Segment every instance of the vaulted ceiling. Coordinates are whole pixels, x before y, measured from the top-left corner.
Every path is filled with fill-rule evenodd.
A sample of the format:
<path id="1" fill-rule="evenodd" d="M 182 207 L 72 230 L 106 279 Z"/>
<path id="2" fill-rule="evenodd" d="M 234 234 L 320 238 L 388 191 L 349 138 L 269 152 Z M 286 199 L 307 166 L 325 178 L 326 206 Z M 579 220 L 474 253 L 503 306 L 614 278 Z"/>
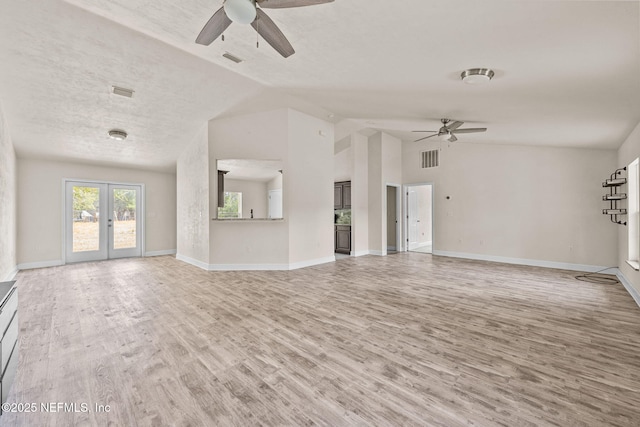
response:
<path id="1" fill-rule="evenodd" d="M 0 0 L 0 99 L 17 151 L 20 156 L 40 156 L 170 170 L 182 149 L 209 119 L 274 106 L 289 105 L 338 123 L 348 120 L 353 129 L 383 129 L 403 139 L 417 138 L 412 129 L 438 129 L 440 118 L 446 117 L 489 128 L 486 133 L 465 135 L 458 143 L 499 143 L 611 149 L 618 147 L 640 119 L 640 9 L 637 1 L 402 0 L 337 0 L 329 4 L 292 9 L 266 10 L 292 43 L 297 53 L 285 60 L 264 41 L 256 48 L 256 32 L 248 25 L 233 24 L 225 33 L 225 41 L 217 40 L 209 47 L 193 43 L 204 23 L 222 4 L 221 0 L 179 2 L 166 0 L 48 0 L 28 1 Z M 492 67 L 497 76 L 485 86 L 470 86 L 459 81 L 461 70 L 476 67 Z M 131 100 L 109 93 L 112 84 L 136 90 Z M 108 129 L 125 129 L 131 137 L 121 143 L 107 138 Z M 245 60 L 238 65 L 221 56 L 227 51 Z"/>

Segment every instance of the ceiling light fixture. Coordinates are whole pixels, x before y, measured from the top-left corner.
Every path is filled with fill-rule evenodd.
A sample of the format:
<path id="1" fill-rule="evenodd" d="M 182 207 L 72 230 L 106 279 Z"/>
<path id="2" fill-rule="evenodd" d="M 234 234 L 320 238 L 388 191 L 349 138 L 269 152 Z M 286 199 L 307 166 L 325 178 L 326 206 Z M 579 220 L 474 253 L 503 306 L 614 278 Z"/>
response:
<path id="1" fill-rule="evenodd" d="M 224 12 L 231 21 L 241 24 L 251 24 L 256 18 L 257 13 L 255 4 L 255 0 L 225 0 L 224 7 Z"/>
<path id="2" fill-rule="evenodd" d="M 445 132 L 438 135 L 438 139 L 442 141 L 449 141 L 450 139 L 453 135 L 449 132 Z"/>
<path id="3" fill-rule="evenodd" d="M 114 129 L 113 129 L 108 132 L 109 137 L 116 140 L 122 141 L 126 139 L 128 135 L 125 131 Z"/>
<path id="4" fill-rule="evenodd" d="M 475 68 L 466 70 L 461 73 L 461 78 L 465 83 L 474 85 L 487 83 L 493 78 L 495 74 L 493 70 L 485 68 Z"/>

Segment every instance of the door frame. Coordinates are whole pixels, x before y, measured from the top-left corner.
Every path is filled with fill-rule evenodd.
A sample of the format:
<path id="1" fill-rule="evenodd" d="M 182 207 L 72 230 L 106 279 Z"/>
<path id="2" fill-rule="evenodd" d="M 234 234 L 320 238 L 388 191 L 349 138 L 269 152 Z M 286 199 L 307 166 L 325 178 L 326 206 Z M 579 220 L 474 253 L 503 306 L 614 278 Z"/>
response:
<path id="1" fill-rule="evenodd" d="M 435 182 L 424 182 L 420 183 L 403 184 L 403 207 L 404 211 L 403 220 L 404 220 L 403 235 L 404 251 L 409 251 L 408 238 L 409 240 L 409 220 L 408 191 L 410 187 L 414 187 L 427 185 L 431 186 L 431 224 L 432 250 L 432 255 L 434 251 L 435 241 L 435 204 L 434 206 L 435 198 Z"/>
<path id="2" fill-rule="evenodd" d="M 109 185 L 122 186 L 136 186 L 140 187 L 139 221 L 137 226 L 140 226 L 140 257 L 145 257 L 146 252 L 145 243 L 145 224 L 146 208 L 145 203 L 146 197 L 145 188 L 145 184 L 141 183 L 122 182 L 110 181 L 103 181 L 87 179 L 63 178 L 61 185 L 62 201 L 61 205 L 62 215 L 62 229 L 61 244 L 62 264 L 67 265 L 67 255 L 68 228 L 67 219 L 66 192 L 67 182 L 73 182 L 97 185 L 104 184 L 107 188 L 107 193 L 105 198 L 107 204 L 109 199 L 108 188 Z M 108 246 L 107 249 L 107 259 L 111 259 L 108 256 Z M 81 261 L 73 261 L 76 262 L 83 262 Z"/>

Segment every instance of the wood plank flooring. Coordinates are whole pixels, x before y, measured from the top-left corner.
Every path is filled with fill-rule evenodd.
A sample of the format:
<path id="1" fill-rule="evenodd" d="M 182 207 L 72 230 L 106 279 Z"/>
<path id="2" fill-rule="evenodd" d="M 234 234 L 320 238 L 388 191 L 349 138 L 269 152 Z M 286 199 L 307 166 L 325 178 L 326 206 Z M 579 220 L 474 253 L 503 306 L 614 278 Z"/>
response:
<path id="1" fill-rule="evenodd" d="M 492 426 L 636 426 L 640 424 L 640 310 L 621 285 L 602 285 L 577 281 L 574 272 L 445 258 L 413 253 L 402 253 L 386 257 L 361 257 L 289 272 L 207 272 L 168 257 L 116 260 L 27 271 L 19 273 L 20 311 L 20 362 L 8 402 L 40 404 L 50 402 L 88 404 L 90 411 L 6 413 L 0 417 L 2 426 L 214 426 L 349 425 Z M 110 412 L 95 412 L 95 404 L 110 405 Z"/>

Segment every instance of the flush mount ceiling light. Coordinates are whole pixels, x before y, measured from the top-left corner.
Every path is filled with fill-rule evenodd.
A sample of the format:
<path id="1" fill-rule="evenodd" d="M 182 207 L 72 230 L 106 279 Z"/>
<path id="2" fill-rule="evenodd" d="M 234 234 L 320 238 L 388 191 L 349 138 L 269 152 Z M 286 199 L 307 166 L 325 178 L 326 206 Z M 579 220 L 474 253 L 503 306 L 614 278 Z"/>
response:
<path id="1" fill-rule="evenodd" d="M 108 132 L 109 137 L 116 140 L 122 141 L 126 139 L 128 135 L 125 131 L 114 129 L 113 129 Z"/>
<path id="2" fill-rule="evenodd" d="M 234 22 L 241 24 L 251 24 L 256 18 L 257 13 L 255 4 L 255 0 L 226 0 L 224 4 L 224 11 L 229 19 Z"/>
<path id="3" fill-rule="evenodd" d="M 493 70 L 485 68 L 474 68 L 466 70 L 461 73 L 461 78 L 465 83 L 470 84 L 483 84 L 489 82 L 493 78 L 495 74 Z"/>

